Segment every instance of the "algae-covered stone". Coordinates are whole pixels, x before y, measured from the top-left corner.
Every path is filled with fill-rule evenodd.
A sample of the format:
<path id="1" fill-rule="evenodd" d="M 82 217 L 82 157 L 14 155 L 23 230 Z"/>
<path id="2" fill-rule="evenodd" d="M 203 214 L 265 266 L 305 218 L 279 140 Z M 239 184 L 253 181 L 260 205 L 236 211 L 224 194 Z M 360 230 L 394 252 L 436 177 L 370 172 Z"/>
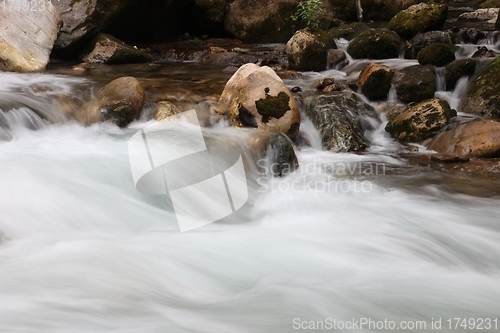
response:
<path id="1" fill-rule="evenodd" d="M 347 51 L 353 58 L 362 59 L 368 58 L 369 59 L 381 59 L 398 58 L 401 44 L 401 39 L 393 32 L 386 29 L 371 29 L 362 33 L 353 40 L 352 40 L 347 49 Z"/>
<path id="2" fill-rule="evenodd" d="M 427 46 L 433 43 L 443 43 L 452 45 L 452 36 L 450 32 L 438 31 L 428 31 L 430 32 L 420 33 L 411 38 L 410 40 L 405 43 L 405 53 L 404 57 L 407 59 L 415 59 L 420 51 Z"/>
<path id="3" fill-rule="evenodd" d="M 327 65 L 327 52 L 329 49 L 336 48 L 334 41 L 325 37 L 324 35 L 316 33 L 316 34 L 306 29 L 296 32 L 288 42 L 286 45 L 286 51 L 289 63 L 289 68 L 293 70 L 306 71 L 321 71 L 326 69 Z"/>
<path id="4" fill-rule="evenodd" d="M 316 96 L 307 96 L 304 102 L 304 111 L 321 134 L 324 149 L 336 152 L 361 151 L 365 149 L 369 146 L 369 142 L 363 132 L 369 128 L 370 121 L 362 122 L 366 117 L 377 118 L 377 113 L 371 106 L 364 102 L 353 92 L 344 91 L 344 92 Z"/>
<path id="5" fill-rule="evenodd" d="M 461 111 L 469 113 L 489 117 L 500 118 L 500 58 L 498 58 L 487 66 L 482 69 L 472 80 L 461 102 Z"/>
<path id="6" fill-rule="evenodd" d="M 453 45 L 442 43 L 432 43 L 421 50 L 417 55 L 417 59 L 421 65 L 425 65 L 430 64 L 438 67 L 442 67 L 455 60 L 455 54 Z"/>
<path id="7" fill-rule="evenodd" d="M 89 52 L 83 57 L 83 61 L 90 63 L 119 64 L 134 63 L 142 63 L 152 61 L 152 56 L 145 52 L 131 46 L 117 39 L 110 35 L 100 33 L 96 37 L 90 44 L 88 48 Z"/>
<path id="8" fill-rule="evenodd" d="M 456 112 L 452 110 L 446 101 L 434 98 L 409 107 L 396 115 L 390 119 L 385 129 L 395 138 L 402 142 L 420 142 L 438 133 L 449 121 L 452 117 L 456 115 Z"/>
<path id="9" fill-rule="evenodd" d="M 393 70 L 387 66 L 375 63 L 371 63 L 364 68 L 360 75 L 358 80 L 361 91 L 365 96 L 371 100 L 386 100 L 389 91 L 391 86 L 391 82 L 394 74 Z"/>
<path id="10" fill-rule="evenodd" d="M 331 29 L 326 32 L 331 39 L 338 39 L 342 38 L 350 40 L 356 37 L 363 32 L 369 30 L 369 28 L 366 24 L 359 22 L 355 22 L 353 23 L 347 24 Z"/>
<path id="11" fill-rule="evenodd" d="M 475 72 L 477 64 L 477 61 L 473 59 L 464 59 L 459 59 L 452 62 L 445 67 L 445 72 L 446 90 L 452 90 L 455 88 L 456 84 L 461 77 L 468 77 L 472 76 Z"/>
<path id="12" fill-rule="evenodd" d="M 407 9 L 400 12 L 390 20 L 389 25 L 389 29 L 395 31 L 400 36 L 405 39 L 410 39 L 418 33 L 435 30 L 441 30 L 447 18 L 448 8 L 445 4 L 427 3 L 429 4 L 423 3 L 411 6 Z"/>
<path id="13" fill-rule="evenodd" d="M 404 103 L 419 102 L 434 97 L 434 93 L 437 91 L 435 72 L 431 66 L 426 66 L 416 65 L 414 66 L 410 66 L 396 71 L 393 80 L 393 84 L 395 85 L 398 99 Z"/>

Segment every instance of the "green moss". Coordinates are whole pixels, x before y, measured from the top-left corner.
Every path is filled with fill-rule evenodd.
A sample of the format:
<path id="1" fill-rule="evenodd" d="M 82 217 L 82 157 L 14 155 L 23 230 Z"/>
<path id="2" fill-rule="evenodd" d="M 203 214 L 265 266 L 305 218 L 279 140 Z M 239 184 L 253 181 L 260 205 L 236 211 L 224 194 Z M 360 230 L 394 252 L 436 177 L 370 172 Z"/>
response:
<path id="1" fill-rule="evenodd" d="M 500 117 L 500 96 L 498 93 L 500 90 L 500 58 L 497 59 L 487 66 L 483 68 L 471 82 L 462 103 L 464 111 L 498 118 Z M 469 109 L 467 105 L 471 100 L 479 101 L 481 110 L 477 110 Z"/>
<path id="2" fill-rule="evenodd" d="M 273 96 L 269 95 L 269 88 L 265 88 L 266 97 L 255 102 L 256 107 L 259 114 L 263 115 L 262 122 L 267 123 L 271 117 L 278 119 L 282 117 L 286 112 L 290 110 L 289 102 L 291 98 L 284 92 L 280 92 L 277 96 Z"/>
<path id="3" fill-rule="evenodd" d="M 371 29 L 362 33 L 353 40 L 349 45 L 347 49 L 348 53 L 354 58 L 361 59 L 381 59 L 398 58 L 401 45 L 401 40 L 395 33 L 386 29 Z"/>
<path id="4" fill-rule="evenodd" d="M 415 5 L 421 7 L 409 7 L 413 10 L 403 10 L 393 17 L 389 23 L 389 29 L 395 31 L 400 36 L 405 39 L 409 39 L 417 34 L 417 33 L 435 30 L 441 30 L 447 18 L 448 6 L 432 3 L 430 3 L 425 6 Z"/>
<path id="5" fill-rule="evenodd" d="M 416 65 L 417 66 L 412 66 L 401 69 L 395 84 L 398 97 L 403 103 L 420 102 L 432 98 L 437 89 L 434 70 L 428 66 L 424 66 Z"/>
<path id="6" fill-rule="evenodd" d="M 331 40 L 336 39 L 344 38 L 350 40 L 356 37 L 363 32 L 369 30 L 368 26 L 364 24 L 359 22 L 349 24 L 345 25 L 335 28 L 328 30 L 326 33 Z"/>
<path id="7" fill-rule="evenodd" d="M 440 67 L 444 66 L 451 62 L 455 60 L 455 51 L 453 46 L 449 44 L 441 43 L 432 43 L 421 50 L 417 55 L 417 59 L 421 65 L 426 65 L 428 64 Z"/>

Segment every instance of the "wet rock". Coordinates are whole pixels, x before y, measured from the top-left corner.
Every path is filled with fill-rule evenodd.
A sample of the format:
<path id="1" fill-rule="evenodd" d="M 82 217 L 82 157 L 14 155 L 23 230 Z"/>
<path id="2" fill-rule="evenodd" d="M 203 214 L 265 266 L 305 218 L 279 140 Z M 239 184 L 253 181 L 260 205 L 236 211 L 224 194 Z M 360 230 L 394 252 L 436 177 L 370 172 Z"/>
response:
<path id="1" fill-rule="evenodd" d="M 485 38 L 486 38 L 486 33 L 482 31 L 472 27 L 470 28 L 463 28 L 458 30 L 458 34 L 461 40 L 465 43 L 469 43 L 476 44 L 481 40 Z"/>
<path id="2" fill-rule="evenodd" d="M 60 21 L 58 11 L 52 6 L 48 6 L 42 11 L 18 10 L 9 2 L 6 6 L 4 2 L 0 12 L 0 69 L 7 71 L 20 71 L 24 72 L 44 70 L 48 62 L 55 41 L 57 37 Z"/>
<path id="3" fill-rule="evenodd" d="M 477 61 L 473 59 L 459 59 L 452 62 L 445 67 L 445 72 L 446 90 L 452 90 L 455 88 L 456 84 L 461 77 L 468 77 L 472 76 L 475 72 L 477 64 Z"/>
<path id="4" fill-rule="evenodd" d="M 471 157 L 495 157 L 500 156 L 500 122 L 495 120 L 489 120 L 481 119 L 459 124 L 455 127 L 444 131 L 437 135 L 428 145 L 428 149 L 434 150 L 440 153 L 453 154 L 458 156 Z"/>
<path id="5" fill-rule="evenodd" d="M 307 71 L 321 71 L 326 69 L 327 65 L 327 52 L 329 49 L 336 48 L 335 42 L 332 40 L 327 38 L 323 35 L 313 33 L 306 29 L 302 30 L 298 30 L 286 44 L 286 51 L 289 63 L 289 68 L 294 70 Z"/>
<path id="6" fill-rule="evenodd" d="M 335 83 L 335 79 L 333 78 L 322 78 L 316 82 L 315 86 L 317 90 L 321 90 L 328 86 L 332 85 Z"/>
<path id="7" fill-rule="evenodd" d="M 336 152 L 361 151 L 365 149 L 369 146 L 369 142 L 364 135 L 365 130 L 370 129 L 369 122 L 364 120 L 368 117 L 377 118 L 377 113 L 372 107 L 361 100 L 355 93 L 346 91 L 339 93 L 333 93 L 328 95 L 312 96 L 306 97 L 304 101 L 304 111 L 321 134 L 324 149 Z"/>
<path id="8" fill-rule="evenodd" d="M 335 49 L 331 49 L 327 51 L 327 67 L 330 68 L 341 68 L 347 65 L 348 65 L 349 61 L 348 61 L 345 53 L 343 50 Z"/>
<path id="9" fill-rule="evenodd" d="M 494 24 L 498 18 L 499 8 L 482 8 L 476 10 L 472 12 L 467 12 L 460 15 L 457 20 L 462 21 L 484 21 L 488 23 Z"/>
<path id="10" fill-rule="evenodd" d="M 386 113 L 387 119 L 390 119 L 400 113 L 406 109 L 406 106 L 401 104 L 397 104 L 389 108 Z"/>
<path id="11" fill-rule="evenodd" d="M 410 40 L 405 43 L 405 59 L 415 59 L 420 51 L 425 47 L 433 43 L 443 43 L 452 45 L 452 37 L 449 32 L 439 31 L 428 31 L 430 32 L 420 33 L 411 38 Z"/>
<path id="12" fill-rule="evenodd" d="M 125 127 L 134 120 L 139 118 L 141 111 L 145 101 L 145 93 L 139 81 L 133 77 L 121 77 L 111 82 L 97 92 L 96 105 L 95 109 L 98 113 L 102 121 L 112 122 L 121 127 Z"/>
<path id="13" fill-rule="evenodd" d="M 403 103 L 420 102 L 427 99 L 433 98 L 437 89 L 434 69 L 430 66 L 414 65 L 416 66 L 410 66 L 396 71 L 393 80 L 393 84 L 395 85 L 398 99 Z"/>
<path id="14" fill-rule="evenodd" d="M 421 50 L 417 55 L 417 59 L 421 65 L 425 65 L 430 64 L 438 67 L 442 67 L 455 60 L 455 51 L 453 46 L 449 44 L 441 43 L 432 43 Z"/>
<path id="15" fill-rule="evenodd" d="M 361 91 L 368 99 L 373 100 L 386 100 L 389 91 L 391 87 L 391 82 L 394 75 L 394 71 L 393 71 L 387 66 L 375 63 L 371 63 L 364 68 L 360 75 L 358 80 Z"/>
<path id="16" fill-rule="evenodd" d="M 391 118 L 385 128 L 393 137 L 402 142 L 420 142 L 436 134 L 449 122 L 452 117 L 456 115 L 456 112 L 452 110 L 446 101 L 434 98 L 411 106 Z"/>
<path id="17" fill-rule="evenodd" d="M 183 111 L 182 108 L 175 104 L 171 102 L 167 101 L 161 101 L 157 103 L 156 107 L 156 111 L 154 115 L 154 119 L 158 121 L 162 121 L 170 117 L 180 113 Z"/>
<path id="18" fill-rule="evenodd" d="M 432 161 L 444 163 L 462 163 L 467 162 L 471 159 L 469 157 L 451 153 L 438 153 L 431 155 L 430 158 Z"/>
<path id="19" fill-rule="evenodd" d="M 398 58 L 401 44 L 400 38 L 393 32 L 386 29 L 371 29 L 362 33 L 353 40 L 352 40 L 347 49 L 347 51 L 353 58 L 360 59 L 381 59 Z"/>
<path id="20" fill-rule="evenodd" d="M 292 94 L 281 80 L 272 69 L 266 66 L 260 67 L 254 64 L 245 64 L 235 73 L 227 83 L 220 99 L 221 103 L 228 105 L 228 117 L 232 126 L 241 127 L 252 127 L 272 131 L 278 131 L 287 134 L 290 138 L 294 139 L 298 132 L 300 121 L 300 114 L 298 106 Z"/>
<path id="21" fill-rule="evenodd" d="M 410 39 L 418 33 L 435 30 L 441 30 L 446 20 L 448 11 L 448 7 L 443 4 L 430 3 L 428 4 L 422 2 L 411 6 L 407 9 L 401 11 L 392 18 L 389 23 L 389 29 L 395 31 L 401 38 Z"/>
<path id="22" fill-rule="evenodd" d="M 267 165 L 269 169 L 264 172 L 269 172 L 275 177 L 283 177 L 288 175 L 299 167 L 298 160 L 296 156 L 293 144 L 287 136 L 281 133 L 277 133 L 267 132 L 266 135 L 254 135 L 252 142 L 253 149 L 259 150 L 260 155 L 264 157 L 265 156 L 267 160 Z M 262 175 L 262 170 L 260 170 L 260 171 Z"/>
<path id="23" fill-rule="evenodd" d="M 363 32 L 369 30 L 369 28 L 366 24 L 358 22 L 353 23 L 344 25 L 331 29 L 327 31 L 329 38 L 334 39 L 338 39 L 343 38 L 349 40 L 351 40 L 356 37 Z"/>
<path id="24" fill-rule="evenodd" d="M 472 55 L 472 58 L 493 58 L 497 56 L 498 55 L 495 51 L 491 50 L 484 46 L 480 46 L 476 52 Z"/>
<path id="25" fill-rule="evenodd" d="M 294 22 L 289 18 L 296 10 L 297 5 L 299 1 L 295 0 L 279 0 L 275 1 L 259 0 L 252 1 L 242 0 L 236 0 L 229 5 L 225 20 L 225 30 L 237 38 L 243 40 L 253 42 L 287 42 L 293 34 L 293 28 Z"/>
<path id="26" fill-rule="evenodd" d="M 500 96 L 498 93 L 500 90 L 500 58 L 497 58 L 495 61 L 481 69 L 477 75 L 473 77 L 465 94 L 461 101 L 461 111 L 469 113 L 489 117 L 500 118 Z"/>
<path id="27" fill-rule="evenodd" d="M 131 46 L 117 39 L 110 35 L 100 33 L 96 37 L 90 44 L 88 47 L 89 52 L 83 56 L 83 61 L 89 63 L 116 64 L 139 63 L 149 62 L 153 60 L 152 56 L 145 52 Z"/>

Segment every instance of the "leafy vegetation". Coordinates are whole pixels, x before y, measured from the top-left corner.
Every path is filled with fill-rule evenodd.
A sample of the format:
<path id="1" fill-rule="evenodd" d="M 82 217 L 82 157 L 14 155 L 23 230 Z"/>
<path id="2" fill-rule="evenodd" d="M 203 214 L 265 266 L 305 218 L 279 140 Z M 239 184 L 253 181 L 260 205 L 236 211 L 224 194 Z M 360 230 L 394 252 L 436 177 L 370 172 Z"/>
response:
<path id="1" fill-rule="evenodd" d="M 290 16 L 293 21 L 300 21 L 306 24 L 307 27 L 315 29 L 319 27 L 320 23 L 320 18 L 324 11 L 321 7 L 321 0 L 306 0 L 299 3 L 297 7 L 297 11 Z"/>

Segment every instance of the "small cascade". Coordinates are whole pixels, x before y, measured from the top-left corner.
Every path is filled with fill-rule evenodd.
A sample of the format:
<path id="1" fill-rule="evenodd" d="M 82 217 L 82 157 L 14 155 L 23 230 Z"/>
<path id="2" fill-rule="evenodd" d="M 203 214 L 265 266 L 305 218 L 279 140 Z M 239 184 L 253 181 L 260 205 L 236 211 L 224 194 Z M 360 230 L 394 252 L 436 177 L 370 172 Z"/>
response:
<path id="1" fill-rule="evenodd" d="M 437 67 L 436 70 L 436 83 L 437 91 L 446 91 L 446 85 L 445 72 L 445 68 L 443 67 Z"/>

